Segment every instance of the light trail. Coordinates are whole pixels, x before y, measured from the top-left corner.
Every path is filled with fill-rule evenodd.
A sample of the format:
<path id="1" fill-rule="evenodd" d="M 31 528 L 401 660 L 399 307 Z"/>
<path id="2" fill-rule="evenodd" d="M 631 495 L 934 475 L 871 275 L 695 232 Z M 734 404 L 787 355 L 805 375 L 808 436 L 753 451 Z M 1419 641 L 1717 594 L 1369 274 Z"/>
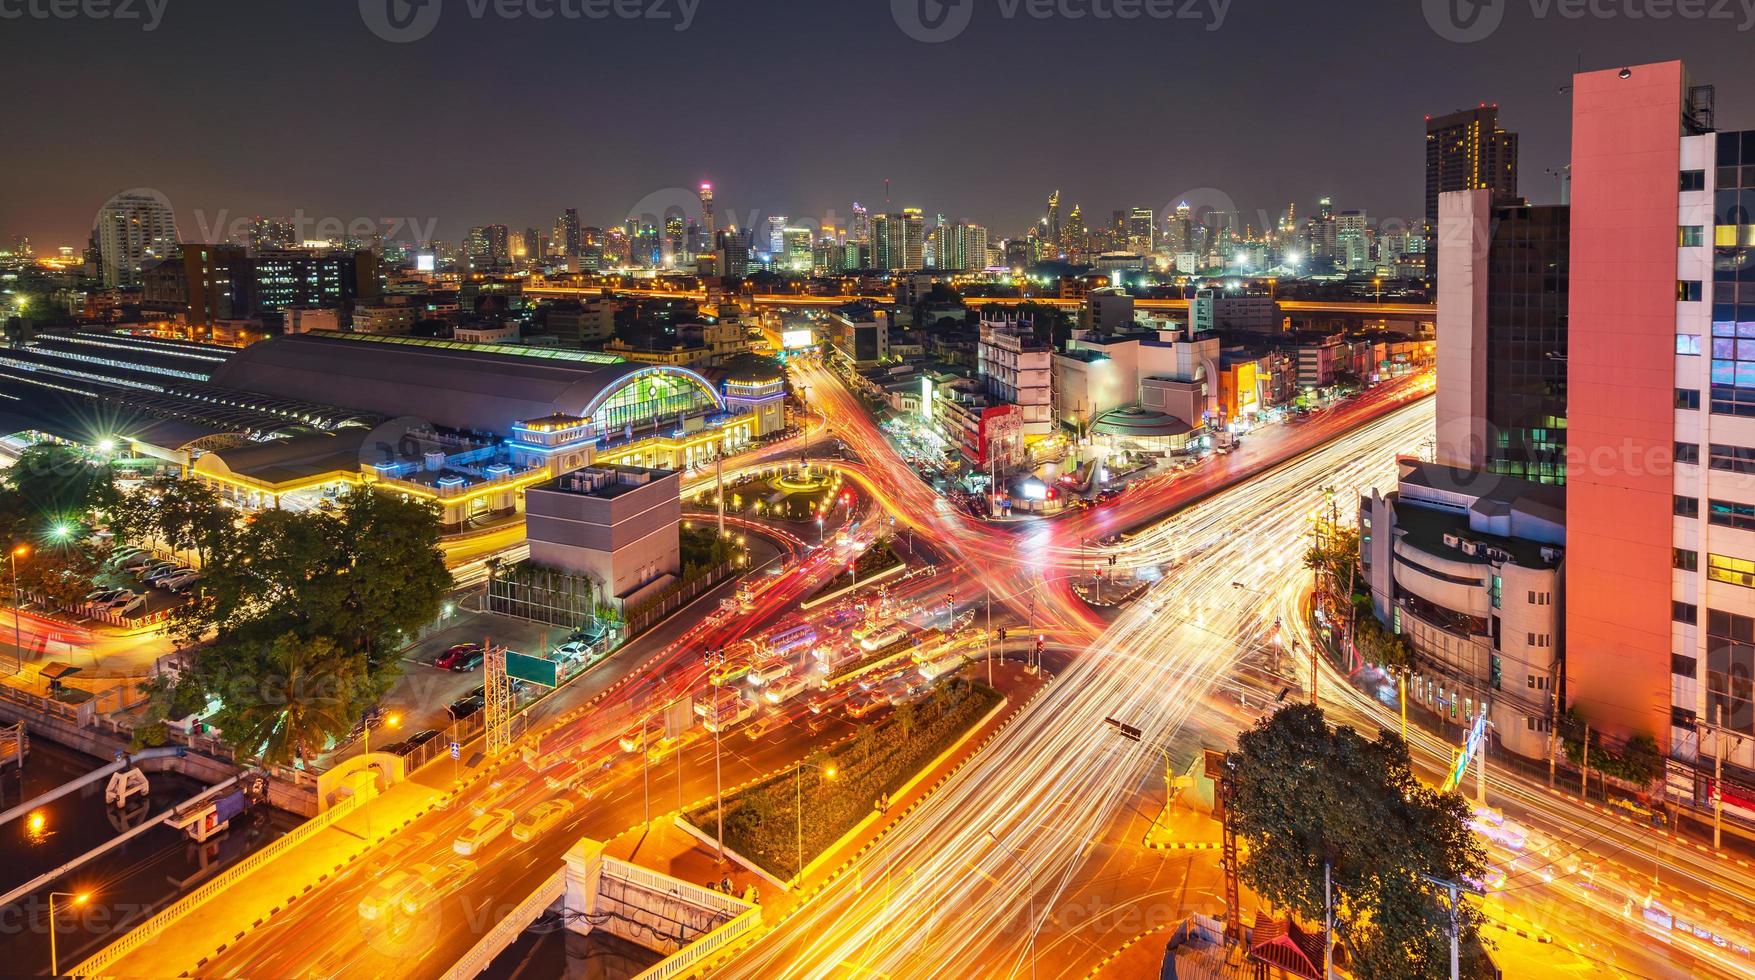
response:
<path id="1" fill-rule="evenodd" d="M 736 977 L 814 977 L 859 974 L 965 976 L 1026 974 L 1031 935 L 1076 874 L 1084 856 L 1132 793 L 1141 773 L 1155 766 L 1156 749 L 1183 728 L 1204 696 L 1229 673 L 1258 632 L 1278 585 L 1301 569 L 1307 518 L 1326 484 L 1383 485 L 1394 480 L 1396 452 L 1418 444 L 1433 422 L 1433 409 L 1425 403 L 1393 412 L 1290 464 L 1176 515 L 1136 541 L 1141 554 L 1167 556 L 1176 541 L 1211 541 L 1198 555 L 1181 557 L 1176 574 L 1160 580 L 969 765 L 866 853 L 859 872 L 838 878 L 716 975 Z M 1114 738 L 1103 721 L 1113 715 L 1143 729 L 1139 744 Z M 1026 922 L 1033 896 L 1038 918 Z"/>

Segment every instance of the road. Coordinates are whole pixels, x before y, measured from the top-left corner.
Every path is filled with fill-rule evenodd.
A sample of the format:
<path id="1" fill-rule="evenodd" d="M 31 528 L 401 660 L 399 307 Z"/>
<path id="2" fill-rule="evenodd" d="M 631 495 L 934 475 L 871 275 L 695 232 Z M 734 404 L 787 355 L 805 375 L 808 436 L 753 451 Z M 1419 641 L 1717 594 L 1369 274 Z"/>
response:
<path id="1" fill-rule="evenodd" d="M 1368 485 L 1393 478 L 1395 453 L 1419 444 L 1432 425 L 1432 408 L 1424 402 L 1363 426 L 1317 451 L 1174 515 L 1160 533 L 1189 544 L 1144 598 L 1129 608 L 982 755 L 862 857 L 863 873 L 837 879 L 718 973 L 734 977 L 1014 974 L 1026 970 L 1036 926 L 1078 876 L 1088 849 L 1114 820 L 1136 788 L 1138 774 L 1157 767 L 1155 749 L 1182 730 L 1205 695 L 1231 673 L 1237 661 L 1270 627 L 1273 586 L 1302 560 L 1307 518 L 1327 484 Z M 1145 732 L 1141 744 L 1120 740 L 1104 724 L 1107 717 L 1121 718 Z M 861 890 L 859 883 L 885 875 L 891 887 Z M 1233 589 L 1234 580 L 1263 595 Z"/>

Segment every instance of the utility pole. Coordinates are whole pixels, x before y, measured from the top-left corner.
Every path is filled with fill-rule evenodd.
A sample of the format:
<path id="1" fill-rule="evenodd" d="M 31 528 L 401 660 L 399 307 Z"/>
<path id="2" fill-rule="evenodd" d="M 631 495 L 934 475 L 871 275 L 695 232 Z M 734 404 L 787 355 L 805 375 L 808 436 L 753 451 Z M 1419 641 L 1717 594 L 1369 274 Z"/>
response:
<path id="1" fill-rule="evenodd" d="M 717 513 L 718 533 L 722 541 L 725 536 L 725 508 L 722 464 L 724 453 L 724 445 L 722 439 L 715 457 L 715 465 L 717 500 Z"/>
<path id="2" fill-rule="evenodd" d="M 1588 771 L 1590 727 L 1587 721 L 1584 726 L 1582 745 L 1581 768 L 1581 796 L 1588 799 Z"/>
<path id="3" fill-rule="evenodd" d="M 1449 912 L 1450 954 L 1449 963 L 1451 980 L 1460 980 L 1460 893 L 1465 890 L 1475 894 L 1481 894 L 1480 890 L 1472 886 L 1427 875 L 1422 875 L 1423 879 L 1448 891 L 1450 902 Z"/>
<path id="4" fill-rule="evenodd" d="M 1554 788 L 1556 781 L 1558 742 L 1557 734 L 1559 722 L 1559 695 L 1558 674 L 1560 662 L 1556 657 L 1550 675 L 1550 713 L 1548 739 L 1549 787 Z"/>
<path id="5" fill-rule="evenodd" d="M 1333 977 L 1332 955 L 1333 947 L 1333 936 L 1332 866 L 1330 861 L 1324 860 L 1324 921 L 1323 925 L 1324 955 L 1323 971 L 1325 980 Z"/>

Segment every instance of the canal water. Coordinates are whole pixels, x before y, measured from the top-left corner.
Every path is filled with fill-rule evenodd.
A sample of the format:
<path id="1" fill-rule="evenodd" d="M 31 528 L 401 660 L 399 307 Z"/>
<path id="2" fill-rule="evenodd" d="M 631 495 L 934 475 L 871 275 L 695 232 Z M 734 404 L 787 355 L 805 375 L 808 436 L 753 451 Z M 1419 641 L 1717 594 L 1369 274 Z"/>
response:
<path id="1" fill-rule="evenodd" d="M 160 825 L 69 872 L 42 889 L 0 908 L 0 975 L 47 975 L 50 965 L 48 901 L 50 892 L 90 895 L 83 904 L 64 894 L 55 894 L 56 941 L 60 970 L 67 970 L 190 889 L 296 826 L 302 818 L 262 805 L 235 818 L 225 833 L 198 845 L 176 830 Z M 105 804 L 103 779 L 0 826 L 0 891 L 8 891 L 56 868 L 204 790 L 204 783 L 168 772 L 148 775 L 150 792 L 121 809 Z M 0 777 L 0 809 L 8 809 L 113 761 L 95 758 L 33 736 L 29 756 L 22 773 L 12 766 Z"/>

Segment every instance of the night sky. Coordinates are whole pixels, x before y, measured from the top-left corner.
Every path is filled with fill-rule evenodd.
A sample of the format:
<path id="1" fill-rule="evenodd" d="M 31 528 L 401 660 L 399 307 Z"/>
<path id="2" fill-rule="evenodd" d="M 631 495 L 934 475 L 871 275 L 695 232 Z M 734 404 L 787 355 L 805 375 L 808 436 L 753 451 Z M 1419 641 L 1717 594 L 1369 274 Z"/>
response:
<path id="1" fill-rule="evenodd" d="M 657 7 L 666 20 L 508 20 L 470 10 L 490 0 L 446 0 L 428 37 L 396 45 L 373 34 L 356 0 L 152 0 L 166 8 L 150 34 L 137 21 L 0 18 L 0 62 L 10 81 L 0 239 L 27 233 L 39 251 L 84 243 L 96 208 L 121 188 L 156 187 L 174 203 L 184 239 L 200 240 L 221 214 L 412 218 L 454 242 L 471 223 L 548 228 L 562 207 L 578 207 L 585 224 L 617 224 L 641 199 L 712 180 L 722 214 L 846 219 L 852 200 L 880 211 L 885 177 L 893 179 L 893 203 L 987 224 L 996 237 L 1020 233 L 1056 186 L 1097 225 L 1116 207 L 1165 207 L 1193 188 L 1215 188 L 1245 211 L 1277 214 L 1291 200 L 1306 214 L 1320 195 L 1384 218 L 1421 210 L 1423 115 L 1497 101 L 1503 124 L 1521 134 L 1522 193 L 1540 202 L 1557 198 L 1557 182 L 1543 172 L 1566 163 L 1568 95 L 1558 92 L 1580 59 L 1587 70 L 1681 57 L 1718 95 L 1720 129 L 1755 128 L 1754 0 L 1729 0 L 1715 20 L 1628 20 L 1627 13 L 1672 7 L 1663 0 L 1595 0 L 1613 19 L 1563 17 L 1559 0 L 1502 0 L 1503 23 L 1484 41 L 1454 44 L 1435 33 L 1420 0 L 1231 0 L 1219 30 L 1207 32 L 1215 0 L 1173 0 L 1205 20 L 1034 19 L 1009 0 L 973 0 L 969 25 L 950 42 L 925 44 L 903 32 L 889 0 L 619 0 Z M 51 0 L 0 0 L 7 15 Z M 678 32 L 682 2 L 696 6 L 689 30 Z M 1063 0 L 1083 10 L 1114 0 Z"/>

